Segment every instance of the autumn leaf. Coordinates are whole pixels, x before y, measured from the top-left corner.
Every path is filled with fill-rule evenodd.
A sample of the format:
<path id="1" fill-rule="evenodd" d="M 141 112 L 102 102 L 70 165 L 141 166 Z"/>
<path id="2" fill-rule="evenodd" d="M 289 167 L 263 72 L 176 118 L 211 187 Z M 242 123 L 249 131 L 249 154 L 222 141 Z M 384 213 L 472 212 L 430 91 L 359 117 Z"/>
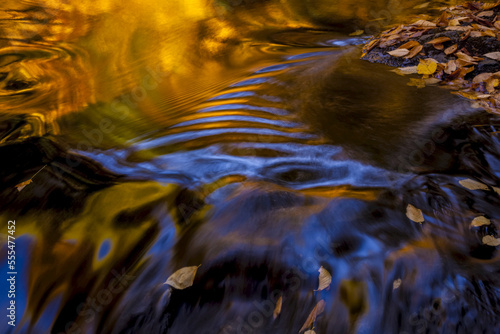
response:
<path id="1" fill-rule="evenodd" d="M 396 50 L 386 52 L 388 53 L 388 54 L 394 57 L 402 57 L 408 55 L 410 51 L 407 49 L 394 49 Z"/>
<path id="2" fill-rule="evenodd" d="M 411 40 L 398 47 L 398 49 L 408 49 L 408 50 L 417 46 L 421 44 L 417 41 L 413 40 Z"/>
<path id="3" fill-rule="evenodd" d="M 196 273 L 199 266 L 192 266 L 190 267 L 185 267 L 178 270 L 170 276 L 164 284 L 167 284 L 171 286 L 176 289 L 181 290 L 192 286 L 193 284 Z"/>
<path id="4" fill-rule="evenodd" d="M 423 216 L 423 214 L 421 210 L 417 208 L 410 204 L 408 204 L 406 211 L 406 216 L 411 220 L 417 223 L 423 223 L 425 220 Z"/>
<path id="5" fill-rule="evenodd" d="M 358 36 L 363 34 L 364 32 L 364 30 L 357 30 L 352 33 L 348 35 L 350 36 Z"/>
<path id="6" fill-rule="evenodd" d="M 412 66 L 408 67 L 403 67 L 397 68 L 391 71 L 396 73 L 400 75 L 404 75 L 415 74 L 417 73 L 417 66 Z"/>
<path id="7" fill-rule="evenodd" d="M 399 279 L 393 281 L 393 290 L 395 290 L 399 288 L 401 285 L 402 281 L 399 277 Z"/>
<path id="8" fill-rule="evenodd" d="M 428 75 L 432 75 L 437 69 L 437 64 L 433 59 L 429 58 L 427 59 L 421 59 L 417 67 L 417 73 L 419 74 Z"/>
<path id="9" fill-rule="evenodd" d="M 409 54 L 405 56 L 406 59 L 410 59 L 414 57 L 421 51 L 422 51 L 423 47 L 422 45 L 418 45 L 411 49 Z"/>
<path id="10" fill-rule="evenodd" d="M 306 321 L 302 327 L 299 331 L 299 333 L 300 333 L 308 328 L 312 327 L 312 326 L 318 315 L 320 315 L 324 310 L 325 305 L 325 301 L 321 299 L 316 305 L 308 317 Z"/>
<path id="11" fill-rule="evenodd" d="M 448 37 L 442 36 L 444 37 L 439 37 L 432 40 L 426 43 L 427 44 L 441 44 L 445 42 L 452 40 Z"/>
<path id="12" fill-rule="evenodd" d="M 500 61 L 500 52 L 490 52 L 492 53 L 487 53 L 483 55 L 487 57 L 489 58 L 492 59 L 499 61 Z"/>
<path id="13" fill-rule="evenodd" d="M 489 235 L 487 235 L 482 238 L 482 243 L 490 246 L 494 246 L 495 247 L 500 245 L 500 239 L 494 238 L 496 237 Z"/>
<path id="14" fill-rule="evenodd" d="M 309 330 L 305 332 L 303 333 L 305 334 L 315 334 L 317 333 L 313 330 Z"/>
<path id="15" fill-rule="evenodd" d="M 331 283 L 332 279 L 332 277 L 330 273 L 322 266 L 321 266 L 319 270 L 318 270 L 320 274 L 319 275 L 319 282 L 317 291 L 321 291 L 329 287 Z"/>
<path id="16" fill-rule="evenodd" d="M 418 20 L 412 24 L 413 26 L 424 27 L 436 27 L 436 24 L 432 22 L 425 20 Z"/>
<path id="17" fill-rule="evenodd" d="M 282 305 L 282 297 L 281 295 L 277 302 L 273 313 L 273 318 L 276 319 L 279 315 L 281 313 Z"/>
<path id="18" fill-rule="evenodd" d="M 470 179 L 459 180 L 459 184 L 466 188 L 470 190 L 488 190 L 489 188 L 488 186 L 480 182 Z"/>
<path id="19" fill-rule="evenodd" d="M 47 165 L 45 165 L 39 170 L 28 180 L 18 184 L 15 187 L 17 188 L 18 192 L 20 192 L 28 185 L 33 182 L 33 180 L 37 174 L 38 175 Z"/>
<path id="20" fill-rule="evenodd" d="M 482 73 L 473 78 L 472 82 L 475 83 L 479 83 L 487 81 L 492 75 L 493 77 L 493 73 Z"/>
<path id="21" fill-rule="evenodd" d="M 496 187 L 493 187 L 493 189 L 499 196 L 500 194 L 500 188 Z"/>
<path id="22" fill-rule="evenodd" d="M 489 17 L 494 15 L 494 11 L 490 10 L 491 11 L 485 11 L 481 12 L 476 15 L 478 17 Z"/>
<path id="23" fill-rule="evenodd" d="M 447 55 L 454 53 L 458 49 L 458 45 L 456 44 L 453 45 L 449 47 L 444 50 L 444 53 Z"/>
<path id="24" fill-rule="evenodd" d="M 491 221 L 485 217 L 483 216 L 478 217 L 474 218 L 471 224 L 471 226 L 477 227 L 485 225 L 490 225 L 491 223 Z"/>

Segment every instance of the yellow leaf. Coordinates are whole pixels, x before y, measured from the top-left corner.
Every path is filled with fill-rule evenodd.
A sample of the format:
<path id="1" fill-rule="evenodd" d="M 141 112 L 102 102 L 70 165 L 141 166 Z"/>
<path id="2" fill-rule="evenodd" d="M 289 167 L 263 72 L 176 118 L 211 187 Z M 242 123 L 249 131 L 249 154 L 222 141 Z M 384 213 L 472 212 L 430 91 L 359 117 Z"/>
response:
<path id="1" fill-rule="evenodd" d="M 424 80 L 419 78 L 420 79 L 414 78 L 410 78 L 410 80 L 407 85 L 410 86 L 414 86 L 420 89 L 420 88 L 424 88 L 426 85 Z"/>
<path id="2" fill-rule="evenodd" d="M 496 187 L 493 187 L 493 189 L 499 196 L 500 194 L 500 188 Z"/>
<path id="3" fill-rule="evenodd" d="M 402 49 L 396 49 L 392 51 L 388 51 L 387 53 L 394 57 L 402 57 L 408 55 L 410 51 L 408 49 L 404 49 L 404 48 Z"/>
<path id="4" fill-rule="evenodd" d="M 320 315 L 324 310 L 325 305 L 325 301 L 321 299 L 316 305 L 313 310 L 308 317 L 306 321 L 302 327 L 299 331 L 299 333 L 300 333 L 308 328 L 312 326 L 318 315 Z"/>
<path id="5" fill-rule="evenodd" d="M 470 179 L 459 180 L 460 185 L 470 190 L 488 190 L 489 188 L 488 186 L 480 182 Z"/>
<path id="6" fill-rule="evenodd" d="M 428 58 L 423 60 L 421 59 L 417 67 L 417 73 L 419 74 L 428 75 L 432 75 L 437 69 L 437 63 L 432 59 Z"/>
<path id="7" fill-rule="evenodd" d="M 18 184 L 15 186 L 19 192 L 21 191 L 28 185 L 32 182 L 32 179 L 30 179 L 28 180 L 23 182 L 19 184 Z"/>
<path id="8" fill-rule="evenodd" d="M 489 225 L 491 224 L 491 221 L 485 217 L 483 216 L 478 217 L 474 218 L 471 224 L 471 226 L 480 227 L 478 226 Z"/>
<path id="9" fill-rule="evenodd" d="M 332 277 L 330 273 L 323 267 L 321 266 L 319 270 L 318 270 L 320 274 L 319 275 L 319 283 L 317 291 L 321 291 L 329 287 L 331 283 L 332 279 Z"/>
<path id="10" fill-rule="evenodd" d="M 309 330 L 305 332 L 303 333 L 305 334 L 316 334 L 314 330 Z"/>
<path id="11" fill-rule="evenodd" d="M 282 305 L 282 297 L 281 295 L 277 302 L 273 313 L 273 318 L 276 319 L 279 315 L 281 313 Z"/>
<path id="12" fill-rule="evenodd" d="M 410 204 L 408 204 L 406 212 L 406 216 L 411 220 L 418 223 L 423 223 L 425 220 L 423 216 L 423 214 L 421 210 L 417 208 Z"/>
<path id="13" fill-rule="evenodd" d="M 358 36 L 363 34 L 364 32 L 364 30 L 356 30 L 356 31 L 348 35 L 351 36 Z"/>
<path id="14" fill-rule="evenodd" d="M 495 247 L 500 245 L 500 239 L 494 238 L 496 237 L 489 235 L 487 235 L 482 238 L 482 243 L 490 246 L 494 246 Z"/>
<path id="15" fill-rule="evenodd" d="M 490 52 L 492 53 L 487 53 L 483 55 L 487 57 L 498 61 L 500 61 L 500 52 Z"/>
<path id="16" fill-rule="evenodd" d="M 181 290 L 192 286 L 193 284 L 196 273 L 199 266 L 192 266 L 190 267 L 185 267 L 178 270 L 170 276 L 164 284 L 167 284 L 171 286 L 176 289 Z"/>

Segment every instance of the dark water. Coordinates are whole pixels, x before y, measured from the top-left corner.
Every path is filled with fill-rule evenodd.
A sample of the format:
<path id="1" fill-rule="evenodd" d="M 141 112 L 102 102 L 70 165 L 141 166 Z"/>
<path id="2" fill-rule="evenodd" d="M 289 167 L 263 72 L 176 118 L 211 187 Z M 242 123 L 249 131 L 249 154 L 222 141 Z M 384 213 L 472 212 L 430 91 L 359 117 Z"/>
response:
<path id="1" fill-rule="evenodd" d="M 314 322 L 315 333 L 500 333 L 499 256 L 496 247 L 482 244 L 484 235 L 497 236 L 496 226 L 500 223 L 500 169 L 498 132 L 500 119 L 437 87 L 416 88 L 385 66 L 359 61 L 360 50 L 368 35 L 391 23 L 401 22 L 420 13 L 434 14 L 445 2 L 230 1 L 153 2 L 153 1 L 100 2 L 10 1 L 1 3 L 0 22 L 0 131 L 2 246 L 0 330 L 8 333 L 297 333 L 319 300 L 325 300 L 325 310 Z M 7 220 L 16 220 L 16 327 L 7 325 Z M 162 283 L 178 268 L 200 265 L 192 288 L 175 291 Z M 320 265 L 332 273 L 332 284 L 328 290 L 317 291 Z M 424 211 L 424 224 L 413 223 L 405 214 L 408 203 Z M 468 190 L 458 182 L 470 178 L 487 185 L 487 190 Z M 470 227 L 473 218 L 483 215 L 492 221 L 488 226 Z M 283 301 L 282 313 L 274 320 L 273 311 L 279 296 Z M 34 176 L 33 182 L 20 192 L 14 186 Z M 358 29 L 365 34 L 349 36 Z"/>

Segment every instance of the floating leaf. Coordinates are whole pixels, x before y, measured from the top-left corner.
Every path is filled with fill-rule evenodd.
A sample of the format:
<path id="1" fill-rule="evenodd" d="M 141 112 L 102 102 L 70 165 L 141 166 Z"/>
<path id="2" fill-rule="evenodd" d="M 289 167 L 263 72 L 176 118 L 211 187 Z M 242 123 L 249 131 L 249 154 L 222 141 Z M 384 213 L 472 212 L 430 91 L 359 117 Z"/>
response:
<path id="1" fill-rule="evenodd" d="M 402 57 L 408 55 L 410 51 L 407 49 L 396 49 L 392 51 L 388 51 L 387 53 L 394 57 Z"/>
<path id="2" fill-rule="evenodd" d="M 305 334 L 315 334 L 317 333 L 313 330 L 309 330 L 305 332 L 303 333 Z"/>
<path id="3" fill-rule="evenodd" d="M 482 243 L 490 246 L 494 246 L 495 247 L 500 245 L 500 239 L 494 238 L 496 237 L 489 235 L 487 235 L 482 238 Z"/>
<path id="4" fill-rule="evenodd" d="M 321 291 L 329 287 L 331 283 L 332 279 L 332 277 L 330 273 L 322 266 L 321 266 L 319 270 L 318 270 L 320 274 L 319 275 L 319 283 L 317 291 Z"/>
<path id="5" fill-rule="evenodd" d="M 21 191 L 28 185 L 32 182 L 32 179 L 30 179 L 28 180 L 18 184 L 15 186 L 19 192 Z"/>
<path id="6" fill-rule="evenodd" d="M 410 78 L 410 80 L 407 85 L 410 86 L 414 86 L 418 88 L 424 88 L 426 85 L 424 80 L 420 78 Z"/>
<path id="7" fill-rule="evenodd" d="M 492 59 L 499 61 L 500 61 L 500 52 L 490 52 L 492 53 L 487 53 L 483 55 L 487 57 L 489 58 Z"/>
<path id="8" fill-rule="evenodd" d="M 171 286 L 176 289 L 181 290 L 192 286 L 193 284 L 196 273 L 199 266 L 192 266 L 190 267 L 185 267 L 178 270 L 170 276 L 164 284 L 167 284 Z"/>
<path id="9" fill-rule="evenodd" d="M 399 277 L 399 279 L 393 281 L 393 290 L 398 289 L 401 285 L 402 281 Z"/>
<path id="10" fill-rule="evenodd" d="M 282 297 L 281 295 L 277 302 L 273 313 L 273 318 L 276 319 L 279 315 L 281 313 L 282 305 Z"/>
<path id="11" fill-rule="evenodd" d="M 418 74 L 431 75 L 437 70 L 437 64 L 433 59 L 429 58 L 427 59 L 421 59 L 417 67 L 417 72 Z"/>
<path id="12" fill-rule="evenodd" d="M 391 71 L 396 73 L 400 75 L 404 75 L 415 74 L 417 73 L 417 66 L 413 66 L 409 67 L 405 67 L 397 68 Z"/>
<path id="13" fill-rule="evenodd" d="M 307 329 L 308 328 L 312 327 L 312 326 L 318 315 L 320 315 L 324 310 L 325 305 L 325 301 L 321 299 L 316 305 L 308 317 L 306 321 L 302 327 L 299 331 L 299 333 Z"/>
<path id="14" fill-rule="evenodd" d="M 470 190 L 488 190 L 489 188 L 488 186 L 480 182 L 470 179 L 459 180 L 460 185 Z"/>
<path id="15" fill-rule="evenodd" d="M 364 32 L 364 30 L 356 30 L 356 31 L 348 35 L 351 36 L 358 36 L 363 34 Z"/>
<path id="16" fill-rule="evenodd" d="M 493 187 L 493 189 L 499 196 L 500 194 L 500 188 L 496 187 Z"/>
<path id="17" fill-rule="evenodd" d="M 471 224 L 471 226 L 480 227 L 478 226 L 489 225 L 491 224 L 491 221 L 485 217 L 483 216 L 478 217 L 474 218 Z"/>
<path id="18" fill-rule="evenodd" d="M 406 216 L 411 220 L 418 223 L 423 223 L 425 220 L 423 216 L 423 214 L 421 210 L 417 208 L 410 204 L 408 204 L 406 211 Z"/>

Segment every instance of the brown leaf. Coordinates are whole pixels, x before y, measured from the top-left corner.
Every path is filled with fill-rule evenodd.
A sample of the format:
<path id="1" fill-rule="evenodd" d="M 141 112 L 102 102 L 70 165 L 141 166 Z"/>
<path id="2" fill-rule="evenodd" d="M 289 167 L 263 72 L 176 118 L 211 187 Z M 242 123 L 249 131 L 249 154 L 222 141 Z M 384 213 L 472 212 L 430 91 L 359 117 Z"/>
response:
<path id="1" fill-rule="evenodd" d="M 489 225 L 491 224 L 491 221 L 485 217 L 483 216 L 478 217 L 474 218 L 471 224 L 471 226 L 480 227 L 478 226 Z"/>
<path id="2" fill-rule="evenodd" d="M 470 190 L 488 190 L 489 188 L 488 186 L 480 182 L 470 179 L 459 180 L 460 185 Z"/>
<path id="3" fill-rule="evenodd" d="M 412 24 L 413 26 L 424 27 L 436 27 L 436 24 L 432 22 L 426 20 L 422 20 L 422 19 L 417 21 Z"/>
<path id="4" fill-rule="evenodd" d="M 185 267 L 178 270 L 171 275 L 164 284 L 167 284 L 171 286 L 176 289 L 181 290 L 192 286 L 193 284 L 196 273 L 199 266 L 192 266 L 190 267 Z"/>
<path id="5" fill-rule="evenodd" d="M 476 15 L 478 17 L 489 17 L 494 15 L 494 11 L 490 10 L 491 11 L 485 11 L 481 12 Z"/>
<path id="6" fill-rule="evenodd" d="M 422 51 L 423 47 L 422 45 L 418 45 L 411 49 L 409 54 L 403 58 L 410 59 L 414 57 L 421 51 Z"/>
<path id="7" fill-rule="evenodd" d="M 452 40 L 448 37 L 442 36 L 444 37 L 439 37 L 432 40 L 426 43 L 427 44 L 441 44 L 445 42 Z"/>
<path id="8" fill-rule="evenodd" d="M 489 235 L 487 235 L 482 238 L 482 243 L 490 246 L 494 246 L 495 247 L 500 245 L 500 239 L 494 238 L 496 237 Z"/>
<path id="9" fill-rule="evenodd" d="M 423 214 L 421 210 L 417 208 L 410 204 L 408 204 L 406 211 L 406 216 L 411 220 L 417 223 L 423 223 L 425 220 L 423 216 Z"/>
<path id="10" fill-rule="evenodd" d="M 321 291 L 329 287 L 331 283 L 332 279 L 332 277 L 330 273 L 322 266 L 321 266 L 319 270 L 318 270 L 320 274 L 319 275 L 319 282 L 317 291 Z"/>
<path id="11" fill-rule="evenodd" d="M 457 66 L 454 60 L 450 60 L 446 65 L 445 73 L 450 74 L 451 74 L 457 70 Z"/>
<path id="12" fill-rule="evenodd" d="M 493 77 L 493 73 L 482 73 L 473 78 L 472 82 L 475 83 L 479 83 L 487 81 L 492 75 Z"/>
<path id="13" fill-rule="evenodd" d="M 499 61 L 500 61 L 500 52 L 490 52 L 492 53 L 487 53 L 483 55 L 487 57 L 489 58 L 492 59 Z"/>
<path id="14" fill-rule="evenodd" d="M 389 54 L 394 57 L 402 57 L 407 55 L 410 51 L 407 49 L 395 49 L 395 50 L 387 52 Z"/>
<path id="15" fill-rule="evenodd" d="M 405 67 L 397 68 L 391 71 L 396 73 L 400 75 L 406 75 L 413 74 L 417 74 L 417 66 L 413 66 L 409 67 Z"/>
<path id="16" fill-rule="evenodd" d="M 457 52 L 458 45 L 456 44 L 453 45 L 445 49 L 444 52 L 447 55 L 449 55 L 455 52 L 456 50 Z"/>
<path id="17" fill-rule="evenodd" d="M 32 179 L 30 179 L 28 180 L 23 182 L 16 185 L 15 187 L 17 188 L 18 192 L 22 191 L 24 188 L 32 182 Z"/>
<path id="18" fill-rule="evenodd" d="M 315 334 L 317 333 L 313 330 L 309 330 L 305 332 L 303 333 L 305 334 Z"/>
<path id="19" fill-rule="evenodd" d="M 398 49 L 408 49 L 408 50 L 417 46 L 420 45 L 418 41 L 412 40 L 411 40 L 398 47 Z"/>
<path id="20" fill-rule="evenodd" d="M 308 317 L 306 321 L 302 327 L 299 331 L 299 333 L 311 327 L 316 319 L 318 315 L 320 315 L 324 310 L 325 305 L 325 301 L 324 300 L 320 300 L 316 305 L 313 310 Z"/>
<path id="21" fill-rule="evenodd" d="M 445 28 L 445 30 L 460 31 L 469 31 L 470 29 L 470 27 L 460 26 L 449 26 Z"/>
<path id="22" fill-rule="evenodd" d="M 282 305 L 282 297 L 281 295 L 277 302 L 273 313 L 273 318 L 276 319 L 279 315 L 281 313 Z"/>

